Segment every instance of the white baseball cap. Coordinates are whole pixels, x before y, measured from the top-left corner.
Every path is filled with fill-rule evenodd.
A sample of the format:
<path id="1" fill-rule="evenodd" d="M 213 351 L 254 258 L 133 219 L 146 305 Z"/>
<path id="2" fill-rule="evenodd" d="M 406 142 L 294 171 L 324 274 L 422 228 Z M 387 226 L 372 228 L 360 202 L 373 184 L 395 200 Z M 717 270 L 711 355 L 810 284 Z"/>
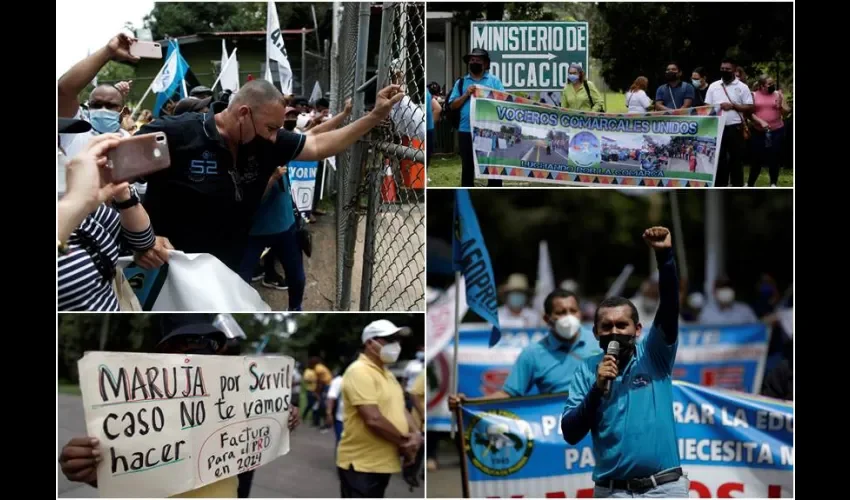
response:
<path id="1" fill-rule="evenodd" d="M 377 320 L 367 325 L 362 332 L 362 343 L 364 344 L 371 339 L 381 337 L 387 337 L 395 334 L 399 334 L 405 336 L 410 334 L 410 327 L 398 327 L 389 320 L 381 319 L 382 320 Z"/>

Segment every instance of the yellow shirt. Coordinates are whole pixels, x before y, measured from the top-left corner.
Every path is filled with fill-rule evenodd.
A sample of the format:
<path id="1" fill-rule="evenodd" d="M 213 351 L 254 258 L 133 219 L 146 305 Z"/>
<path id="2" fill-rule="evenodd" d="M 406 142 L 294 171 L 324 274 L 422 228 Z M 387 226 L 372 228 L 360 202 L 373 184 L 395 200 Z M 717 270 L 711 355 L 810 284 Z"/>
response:
<path id="1" fill-rule="evenodd" d="M 333 377 L 329 369 L 325 365 L 318 363 L 314 368 L 315 373 L 316 377 L 323 385 L 327 387 L 330 383 Z"/>
<path id="2" fill-rule="evenodd" d="M 414 380 L 412 387 L 409 392 L 411 396 L 416 398 L 420 403 L 422 408 L 425 409 L 425 382 L 426 378 L 424 369 Z M 420 430 L 424 429 L 424 415 L 421 415 L 414 405 L 411 411 L 413 418 L 419 425 Z"/>
<path id="3" fill-rule="evenodd" d="M 194 490 L 171 496 L 170 498 L 237 498 L 238 494 L 238 480 L 237 476 L 232 476 L 216 482 L 208 484 Z"/>
<path id="4" fill-rule="evenodd" d="M 306 388 L 310 392 L 314 392 L 316 388 L 317 383 L 317 373 L 312 369 L 308 368 L 303 372 L 302 383 Z"/>
<path id="5" fill-rule="evenodd" d="M 343 376 L 342 389 L 344 405 L 343 432 L 337 451 L 337 466 L 347 470 L 351 465 L 357 472 L 378 473 L 397 473 L 401 471 L 400 453 L 396 445 L 373 433 L 360 416 L 357 407 L 365 405 L 376 405 L 382 416 L 388 420 L 401 434 L 409 433 L 403 390 L 393 374 L 384 367 L 380 367 L 362 353 L 358 360 L 351 364 Z"/>

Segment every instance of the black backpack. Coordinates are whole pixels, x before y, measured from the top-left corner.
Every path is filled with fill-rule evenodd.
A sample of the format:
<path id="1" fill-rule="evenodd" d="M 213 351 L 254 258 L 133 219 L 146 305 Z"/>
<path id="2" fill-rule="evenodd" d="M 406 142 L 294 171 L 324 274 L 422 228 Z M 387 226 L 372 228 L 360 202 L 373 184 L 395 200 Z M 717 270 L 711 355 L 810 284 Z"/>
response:
<path id="1" fill-rule="evenodd" d="M 446 119 L 456 131 L 458 130 L 460 124 L 462 107 L 455 110 L 451 109 L 451 102 L 447 101 L 442 113 L 444 122 Z M 458 97 L 462 96 L 464 92 L 463 87 L 463 78 L 458 78 L 453 87 L 458 89 Z M 452 95 L 449 92 L 448 96 Z"/>

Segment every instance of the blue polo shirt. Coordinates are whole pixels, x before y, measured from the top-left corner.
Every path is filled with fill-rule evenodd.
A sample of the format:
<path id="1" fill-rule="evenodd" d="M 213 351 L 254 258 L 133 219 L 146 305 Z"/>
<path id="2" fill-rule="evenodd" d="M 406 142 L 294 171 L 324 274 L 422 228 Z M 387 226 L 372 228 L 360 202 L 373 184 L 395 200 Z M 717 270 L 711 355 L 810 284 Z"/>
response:
<path id="1" fill-rule="evenodd" d="M 425 91 L 426 119 L 426 127 L 428 131 L 434 130 L 435 126 L 434 121 L 432 103 L 432 97 L 429 90 L 427 88 Z"/>
<path id="2" fill-rule="evenodd" d="M 655 100 L 663 103 L 665 107 L 673 109 L 678 109 L 682 107 L 685 99 L 692 99 L 691 107 L 696 106 L 695 91 L 692 84 L 685 82 L 681 82 L 678 86 L 672 87 L 668 84 L 664 84 L 658 87 Z"/>
<path id="3" fill-rule="evenodd" d="M 595 388 L 597 367 L 603 357 L 603 352 L 588 358 L 579 367 L 571 384 L 561 423 L 565 439 L 583 437 L 590 428 L 596 465 L 592 476 L 594 481 L 619 480 L 649 477 L 664 470 L 680 466 L 675 423 L 672 408 L 673 401 L 672 370 L 678 346 L 678 336 L 673 344 L 668 344 L 662 328 L 678 328 L 678 281 L 671 250 L 659 257 L 659 282 L 662 303 L 644 342 L 637 342 L 635 354 L 613 383 L 608 396 L 601 396 L 601 392 Z"/>
<path id="4" fill-rule="evenodd" d="M 491 88 L 495 90 L 504 91 L 503 85 L 500 79 L 492 75 L 486 70 L 482 77 L 476 81 L 470 74 L 465 75 L 461 80 L 460 89 L 458 89 L 458 85 L 456 81 L 449 97 L 447 106 L 455 99 L 464 94 L 470 85 L 478 85 Z M 461 108 L 460 123 L 458 128 L 459 132 L 471 132 L 470 119 L 471 100 L 467 100 Z"/>
<path id="5" fill-rule="evenodd" d="M 569 345 L 563 344 L 551 333 L 542 339 L 526 347 L 519 355 L 503 387 L 504 391 L 514 397 L 528 395 L 534 385 L 541 394 L 549 394 L 562 392 L 567 392 L 570 383 L 576 371 L 586 358 L 602 352 L 597 341 L 589 330 L 582 329 L 577 339 Z"/>
<path id="6" fill-rule="evenodd" d="M 277 181 L 270 190 L 266 198 L 262 202 L 254 218 L 250 235 L 254 236 L 279 234 L 287 231 L 292 228 L 295 222 L 293 205 L 290 190 L 283 188 L 283 181 Z"/>

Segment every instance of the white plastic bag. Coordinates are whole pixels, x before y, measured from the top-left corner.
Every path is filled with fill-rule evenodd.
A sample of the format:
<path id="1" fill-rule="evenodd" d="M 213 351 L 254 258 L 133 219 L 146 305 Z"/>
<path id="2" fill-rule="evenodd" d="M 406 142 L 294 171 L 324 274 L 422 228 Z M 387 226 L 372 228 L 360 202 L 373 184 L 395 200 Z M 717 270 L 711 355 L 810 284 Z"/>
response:
<path id="1" fill-rule="evenodd" d="M 209 254 L 188 254 L 178 251 L 170 250 L 165 280 L 158 283 L 157 275 L 161 271 L 146 271 L 132 265 L 132 258 L 128 257 L 119 258 L 119 266 L 125 273 L 145 310 L 156 311 L 251 312 L 271 311 L 269 305 L 264 302 L 257 291 L 215 257 Z"/>

